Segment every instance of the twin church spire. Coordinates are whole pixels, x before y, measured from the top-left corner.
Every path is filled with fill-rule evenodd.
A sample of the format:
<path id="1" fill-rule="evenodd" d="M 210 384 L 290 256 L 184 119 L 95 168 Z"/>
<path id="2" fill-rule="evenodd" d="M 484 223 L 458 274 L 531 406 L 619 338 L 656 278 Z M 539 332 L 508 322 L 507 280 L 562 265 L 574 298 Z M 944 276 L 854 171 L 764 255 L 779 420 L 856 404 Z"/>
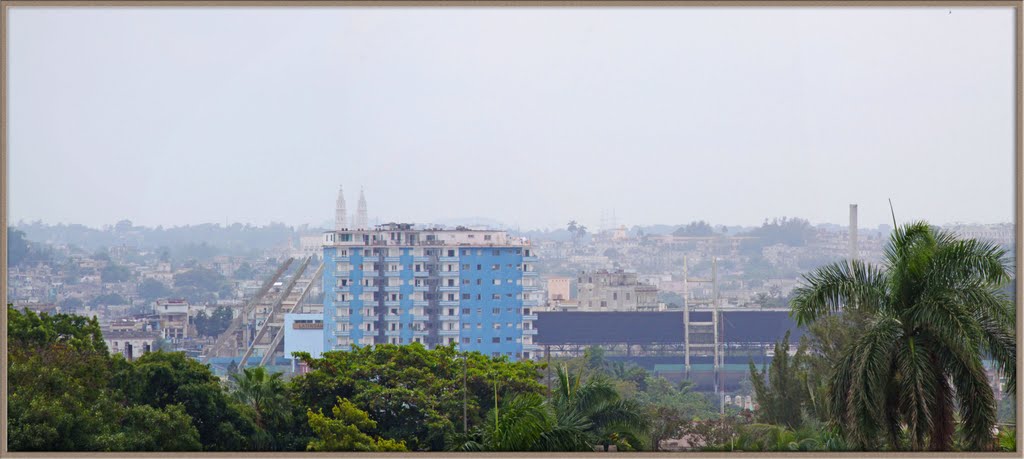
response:
<path id="1" fill-rule="evenodd" d="M 351 228 L 348 225 L 349 220 L 343 191 L 343 187 L 339 184 L 339 190 L 336 205 L 336 218 L 335 220 L 336 230 L 354 229 L 361 230 L 368 229 L 368 217 L 367 206 L 364 192 L 361 187 L 356 215 L 352 219 L 353 224 Z"/>

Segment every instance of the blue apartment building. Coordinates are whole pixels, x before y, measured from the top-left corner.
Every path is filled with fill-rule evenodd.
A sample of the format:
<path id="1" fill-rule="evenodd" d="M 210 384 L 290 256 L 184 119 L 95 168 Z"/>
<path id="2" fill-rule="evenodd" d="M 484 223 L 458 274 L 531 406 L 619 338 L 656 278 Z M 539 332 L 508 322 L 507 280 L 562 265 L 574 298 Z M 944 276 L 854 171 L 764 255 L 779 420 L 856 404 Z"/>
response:
<path id="1" fill-rule="evenodd" d="M 324 350 L 349 350 L 353 346 L 367 346 L 386 343 L 402 345 L 419 342 L 429 348 L 454 344 L 462 351 L 477 351 L 489 356 L 506 356 L 513 360 L 538 358 L 539 345 L 533 344 L 535 309 L 540 303 L 540 285 L 534 266 L 537 259 L 528 241 L 510 236 L 503 231 L 459 229 L 415 229 L 409 224 L 386 224 L 371 229 L 330 231 L 323 234 Z"/>

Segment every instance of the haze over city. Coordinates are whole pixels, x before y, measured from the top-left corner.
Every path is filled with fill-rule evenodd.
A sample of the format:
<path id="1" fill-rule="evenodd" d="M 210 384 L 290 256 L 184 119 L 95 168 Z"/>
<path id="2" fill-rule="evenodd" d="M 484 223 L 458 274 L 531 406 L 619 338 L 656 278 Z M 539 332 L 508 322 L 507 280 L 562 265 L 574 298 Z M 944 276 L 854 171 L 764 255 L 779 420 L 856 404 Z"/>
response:
<path id="1" fill-rule="evenodd" d="M 926 219 L 935 223 L 1013 221 L 1013 10 L 956 8 L 878 9 L 583 8 L 303 9 L 72 9 L 18 8 L 10 11 L 9 220 L 79 223 L 99 227 L 126 218 L 146 226 L 236 222 L 301 224 L 329 222 L 339 183 L 354 195 L 364 186 L 373 216 L 383 221 L 431 222 L 446 219 L 481 217 L 524 228 L 561 228 L 571 218 L 596 229 L 602 212 L 616 211 L 618 222 L 635 225 L 706 220 L 715 224 L 758 225 L 767 217 L 792 216 L 818 222 L 846 223 L 848 203 L 859 203 L 861 227 L 890 223 L 889 197 L 900 220 Z"/>

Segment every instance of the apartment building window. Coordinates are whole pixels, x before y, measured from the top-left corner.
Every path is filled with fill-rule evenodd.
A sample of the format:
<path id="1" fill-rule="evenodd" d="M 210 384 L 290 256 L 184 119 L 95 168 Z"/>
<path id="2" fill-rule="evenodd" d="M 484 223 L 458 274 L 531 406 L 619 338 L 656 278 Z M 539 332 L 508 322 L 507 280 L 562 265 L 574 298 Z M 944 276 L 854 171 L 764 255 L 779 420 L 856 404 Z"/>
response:
<path id="1" fill-rule="evenodd" d="M 492 294 L 492 299 L 495 300 L 499 300 L 501 297 L 501 295 L 496 293 L 494 294 Z"/>
<path id="2" fill-rule="evenodd" d="M 513 340 L 513 338 L 511 337 L 506 337 L 505 340 L 506 342 L 511 343 Z"/>
<path id="3" fill-rule="evenodd" d="M 470 309 L 468 308 L 463 308 L 462 310 L 462 314 L 466 314 L 466 315 L 470 314 Z"/>
<path id="4" fill-rule="evenodd" d="M 513 327 L 513 323 L 506 323 L 506 327 L 508 328 L 512 328 Z"/>
<path id="5" fill-rule="evenodd" d="M 494 329 L 499 330 L 502 328 L 500 323 L 494 323 L 493 326 Z"/>
<path id="6" fill-rule="evenodd" d="M 471 327 L 472 326 L 468 323 L 463 323 L 462 326 L 463 329 L 470 329 Z"/>
<path id="7" fill-rule="evenodd" d="M 447 342 L 448 344 L 452 344 L 455 343 L 455 338 L 448 338 Z"/>
<path id="8" fill-rule="evenodd" d="M 494 271 L 500 270 L 500 264 L 493 264 L 491 269 Z"/>
<path id="9" fill-rule="evenodd" d="M 476 299 L 478 300 L 482 300 L 482 296 L 481 294 L 477 294 Z"/>
<path id="10" fill-rule="evenodd" d="M 482 314 L 482 308 L 477 308 L 477 309 L 476 313 L 478 314 Z"/>
<path id="11" fill-rule="evenodd" d="M 415 272 L 421 272 L 422 265 L 417 263 L 417 264 L 414 265 L 414 268 Z"/>
<path id="12" fill-rule="evenodd" d="M 462 279 L 462 285 L 468 285 L 470 284 L 470 280 L 468 279 Z"/>
<path id="13" fill-rule="evenodd" d="M 471 269 L 471 266 L 468 264 L 463 264 L 462 266 L 462 270 L 467 271 Z"/>
<path id="14" fill-rule="evenodd" d="M 482 279 L 478 279 L 480 278 L 476 279 L 476 285 L 482 285 Z"/>
<path id="15" fill-rule="evenodd" d="M 476 266 L 476 270 L 478 270 L 478 271 L 482 269 L 482 265 L 481 264 L 477 264 Z"/>
<path id="16" fill-rule="evenodd" d="M 484 240 L 491 240 L 491 235 L 484 235 Z"/>
<path id="17" fill-rule="evenodd" d="M 463 344 L 470 344 L 470 338 L 466 337 L 462 339 Z"/>
<path id="18" fill-rule="evenodd" d="M 471 296 L 470 294 L 466 293 L 467 294 L 462 294 L 462 299 L 465 300 L 469 300 Z"/>
<path id="19" fill-rule="evenodd" d="M 366 324 L 365 328 L 367 332 L 368 331 L 373 331 L 372 328 L 372 324 Z"/>
<path id="20" fill-rule="evenodd" d="M 482 338 L 479 337 L 477 338 L 476 339 L 477 344 L 482 344 Z"/>
<path id="21" fill-rule="evenodd" d="M 482 323 L 476 323 L 476 328 L 478 329 L 482 329 Z"/>
<path id="22" fill-rule="evenodd" d="M 398 315 L 398 309 L 396 308 L 391 308 L 390 310 L 390 314 L 393 315 Z"/>
<path id="23" fill-rule="evenodd" d="M 499 279 L 493 279 L 493 285 L 501 285 L 501 280 Z"/>
<path id="24" fill-rule="evenodd" d="M 455 294 L 453 293 L 449 293 L 448 296 L 448 300 L 451 301 L 455 301 L 456 299 Z"/>
<path id="25" fill-rule="evenodd" d="M 601 301 L 600 303 L 600 307 L 605 308 L 603 307 L 607 307 L 607 302 L 605 301 Z"/>
<path id="26" fill-rule="evenodd" d="M 613 300 L 618 300 L 618 296 L 617 292 L 613 292 Z"/>
<path id="27" fill-rule="evenodd" d="M 469 251 L 467 250 L 462 250 L 462 254 L 463 256 L 467 256 L 469 255 Z"/>
<path id="28" fill-rule="evenodd" d="M 500 344 L 501 340 L 500 337 L 493 337 L 491 342 L 494 344 Z"/>
<path id="29" fill-rule="evenodd" d="M 447 278 L 447 285 L 450 286 L 456 286 L 455 281 L 455 279 L 453 279 L 449 278 L 448 280 Z"/>
<path id="30" fill-rule="evenodd" d="M 494 256 L 499 256 L 500 254 L 500 250 L 493 250 L 492 252 Z M 486 239 L 489 239 L 489 237 L 488 235 Z"/>
<path id="31" fill-rule="evenodd" d="M 455 316 L 455 308 L 449 308 L 448 311 L 448 316 Z"/>

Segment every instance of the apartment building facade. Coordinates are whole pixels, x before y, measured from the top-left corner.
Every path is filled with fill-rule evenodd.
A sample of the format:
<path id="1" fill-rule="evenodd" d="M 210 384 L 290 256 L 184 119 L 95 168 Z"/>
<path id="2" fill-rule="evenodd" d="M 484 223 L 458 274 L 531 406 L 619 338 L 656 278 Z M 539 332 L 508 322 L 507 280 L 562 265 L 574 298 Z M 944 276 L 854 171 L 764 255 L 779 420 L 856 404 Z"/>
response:
<path id="1" fill-rule="evenodd" d="M 539 347 L 533 344 L 535 309 L 540 303 L 540 285 L 535 268 L 536 256 L 528 241 L 510 237 L 503 231 L 459 229 L 414 229 L 410 224 L 387 224 L 368 230 L 336 230 L 323 234 L 324 350 L 349 350 L 353 345 L 364 346 L 387 343 L 398 345 L 420 343 L 430 348 L 454 344 L 462 351 L 477 351 L 492 356 L 507 356 L 512 359 L 535 358 Z"/>
<path id="2" fill-rule="evenodd" d="M 579 311 L 656 311 L 659 307 L 657 298 L 658 288 L 639 281 L 636 273 L 620 271 L 599 270 L 590 272 L 582 272 L 578 278 L 577 298 Z"/>

